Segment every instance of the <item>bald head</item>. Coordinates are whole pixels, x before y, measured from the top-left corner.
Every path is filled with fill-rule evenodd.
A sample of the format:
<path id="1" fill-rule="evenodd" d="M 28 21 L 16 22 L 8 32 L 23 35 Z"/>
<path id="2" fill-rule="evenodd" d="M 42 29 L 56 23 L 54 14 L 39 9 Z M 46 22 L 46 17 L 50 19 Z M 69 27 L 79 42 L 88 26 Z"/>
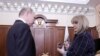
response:
<path id="1" fill-rule="evenodd" d="M 30 8 L 28 7 L 24 7 L 20 10 L 19 15 L 19 17 L 23 15 L 25 15 L 23 14 L 27 12 L 28 13 L 32 13 L 34 11 Z"/>
<path id="2" fill-rule="evenodd" d="M 28 7 L 24 7 L 24 9 L 23 7 L 19 13 L 19 17 L 25 20 L 28 25 L 32 25 L 33 23 L 35 14 L 32 9 Z"/>

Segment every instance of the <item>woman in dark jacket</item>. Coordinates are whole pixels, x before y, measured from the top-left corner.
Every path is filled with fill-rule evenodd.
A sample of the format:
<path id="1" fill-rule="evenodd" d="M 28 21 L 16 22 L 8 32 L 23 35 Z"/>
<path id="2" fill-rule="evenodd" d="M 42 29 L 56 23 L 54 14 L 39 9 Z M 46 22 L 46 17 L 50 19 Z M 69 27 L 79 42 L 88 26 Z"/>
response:
<path id="1" fill-rule="evenodd" d="M 88 29 L 89 25 L 89 23 L 87 19 L 84 15 L 80 15 L 73 17 L 71 22 L 72 22 L 74 29 L 75 34 L 74 39 L 72 43 L 67 52 L 66 56 L 96 56 L 94 55 L 95 49 L 95 47 L 94 42 L 90 33 L 86 31 Z"/>

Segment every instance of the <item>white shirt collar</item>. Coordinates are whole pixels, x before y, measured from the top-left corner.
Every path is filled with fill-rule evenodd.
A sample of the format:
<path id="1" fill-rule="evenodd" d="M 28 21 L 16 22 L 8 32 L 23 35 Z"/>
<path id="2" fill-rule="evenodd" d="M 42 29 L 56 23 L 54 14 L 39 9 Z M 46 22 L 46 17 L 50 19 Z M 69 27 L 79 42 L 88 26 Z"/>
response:
<path id="1" fill-rule="evenodd" d="M 20 20 L 25 23 L 27 22 L 23 19 L 21 18 L 20 18 L 17 19 Z"/>

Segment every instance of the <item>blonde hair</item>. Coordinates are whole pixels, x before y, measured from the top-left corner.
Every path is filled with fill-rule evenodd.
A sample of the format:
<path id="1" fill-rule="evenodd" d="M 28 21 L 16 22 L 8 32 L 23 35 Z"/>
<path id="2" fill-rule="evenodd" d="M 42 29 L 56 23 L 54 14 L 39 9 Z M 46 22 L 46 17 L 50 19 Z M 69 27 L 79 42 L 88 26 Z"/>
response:
<path id="1" fill-rule="evenodd" d="M 89 26 L 89 23 L 86 17 L 87 16 L 81 15 L 76 15 L 78 16 L 74 16 L 71 21 L 72 24 L 76 22 L 77 22 L 79 28 L 77 32 L 75 33 L 81 33 L 87 30 Z"/>

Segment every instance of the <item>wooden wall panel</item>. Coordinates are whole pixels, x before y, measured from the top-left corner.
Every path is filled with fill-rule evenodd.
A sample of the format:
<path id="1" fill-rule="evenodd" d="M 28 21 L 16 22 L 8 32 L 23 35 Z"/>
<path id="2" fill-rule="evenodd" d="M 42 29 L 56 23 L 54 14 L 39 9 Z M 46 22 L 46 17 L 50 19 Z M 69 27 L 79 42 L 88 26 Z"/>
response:
<path id="1" fill-rule="evenodd" d="M 74 31 L 73 27 L 68 27 L 68 31 L 70 40 L 72 42 L 74 38 Z"/>
<path id="2" fill-rule="evenodd" d="M 57 44 L 60 43 L 64 43 L 64 39 L 65 31 L 65 27 L 61 27 L 60 25 L 60 27 L 58 26 L 56 30 L 56 34 L 58 35 L 54 35 L 57 37 L 55 38 L 56 40 L 55 52 L 58 52 L 54 55 L 57 56 L 62 56 L 57 50 Z"/>
<path id="3" fill-rule="evenodd" d="M 44 51 L 44 41 L 45 33 L 44 35 L 45 29 L 43 28 L 31 28 L 32 33 L 34 37 L 36 48 L 36 56 L 41 56 Z"/>
<path id="4" fill-rule="evenodd" d="M 54 54 L 54 40 L 55 42 L 54 37 L 54 32 L 55 34 L 54 28 L 50 27 L 48 27 L 47 29 L 46 27 L 45 34 L 45 44 L 44 42 L 45 46 L 45 52 L 43 53 L 47 53 L 51 56 L 55 55 Z"/>
<path id="5" fill-rule="evenodd" d="M 44 52 L 46 54 L 47 52 L 49 56 L 61 56 L 61 55 L 57 50 L 57 43 L 60 43 L 58 42 L 63 43 L 64 41 L 65 27 L 60 27 L 52 26 L 48 26 L 45 28 L 31 28 L 32 33 L 35 39 L 35 43 L 37 48 L 38 46 L 37 51 L 37 56 L 41 56 Z M 42 50 L 42 51 L 41 52 L 41 50 Z"/>
<path id="6" fill-rule="evenodd" d="M 0 56 L 6 56 L 6 50 L 7 52 L 6 47 L 6 43 L 7 33 L 10 26 L 11 25 L 0 25 Z"/>

